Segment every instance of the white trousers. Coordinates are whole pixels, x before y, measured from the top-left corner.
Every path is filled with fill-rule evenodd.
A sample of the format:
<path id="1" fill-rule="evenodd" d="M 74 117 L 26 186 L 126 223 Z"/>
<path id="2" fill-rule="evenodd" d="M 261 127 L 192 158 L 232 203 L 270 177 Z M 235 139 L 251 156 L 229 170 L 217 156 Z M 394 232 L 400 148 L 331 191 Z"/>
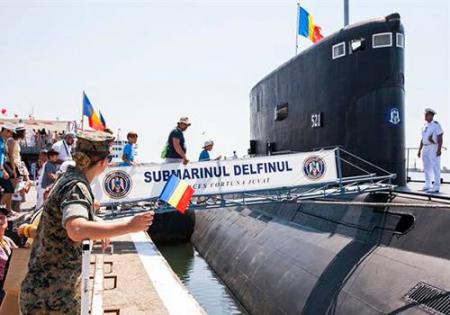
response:
<path id="1" fill-rule="evenodd" d="M 425 188 L 432 188 L 439 191 L 440 185 L 441 172 L 440 165 L 440 156 L 436 156 L 437 149 L 437 145 L 433 144 L 431 145 L 427 145 L 423 147 L 422 157 L 423 161 L 423 165 L 425 176 Z M 432 181 L 434 181 L 434 185 L 432 185 Z"/>

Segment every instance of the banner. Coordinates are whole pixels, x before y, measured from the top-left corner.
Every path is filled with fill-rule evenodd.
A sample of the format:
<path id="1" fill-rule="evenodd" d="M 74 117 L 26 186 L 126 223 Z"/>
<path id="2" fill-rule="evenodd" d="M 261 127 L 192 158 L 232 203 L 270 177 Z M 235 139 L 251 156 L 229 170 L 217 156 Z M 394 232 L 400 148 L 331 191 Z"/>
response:
<path id="1" fill-rule="evenodd" d="M 95 180 L 92 186 L 95 197 L 103 204 L 108 204 L 146 200 L 158 197 L 171 174 L 175 174 L 180 178 L 186 180 L 195 190 L 194 196 L 203 195 L 215 195 L 295 187 L 299 186 L 332 182 L 337 180 L 335 149 L 312 152 L 239 159 L 199 162 L 192 162 L 185 166 L 181 164 L 145 164 L 136 166 L 116 167 L 109 168 Z"/>

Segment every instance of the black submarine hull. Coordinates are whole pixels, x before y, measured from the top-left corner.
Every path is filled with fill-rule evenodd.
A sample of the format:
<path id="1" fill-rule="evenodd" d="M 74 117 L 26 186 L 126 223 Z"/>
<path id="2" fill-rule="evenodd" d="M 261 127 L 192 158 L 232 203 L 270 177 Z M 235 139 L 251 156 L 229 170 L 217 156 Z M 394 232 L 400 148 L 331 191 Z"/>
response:
<path id="1" fill-rule="evenodd" d="M 192 240 L 196 248 L 251 314 L 428 314 L 422 304 L 407 297 L 415 291 L 430 288 L 441 291 L 440 295 L 447 298 L 447 309 L 441 308 L 442 314 L 450 314 L 450 254 L 448 242 L 450 232 L 448 228 L 450 210 L 426 208 L 430 202 L 413 200 L 407 197 L 385 194 L 364 195 L 357 196 L 353 201 L 400 203 L 404 204 L 423 203 L 424 207 L 369 207 L 348 205 L 276 203 L 253 207 L 241 207 L 195 212 L 196 223 Z M 432 296 L 427 303 L 438 302 Z"/>

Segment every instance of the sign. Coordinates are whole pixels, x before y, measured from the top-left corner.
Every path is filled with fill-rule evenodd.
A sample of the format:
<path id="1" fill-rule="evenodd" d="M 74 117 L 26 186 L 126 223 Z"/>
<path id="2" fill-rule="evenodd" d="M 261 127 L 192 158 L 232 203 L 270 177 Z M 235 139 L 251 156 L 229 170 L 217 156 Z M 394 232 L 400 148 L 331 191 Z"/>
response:
<path id="1" fill-rule="evenodd" d="M 335 154 L 335 149 L 314 152 L 269 156 L 243 159 L 197 162 L 190 163 L 185 166 L 181 164 L 145 164 L 136 166 L 116 167 L 109 168 L 95 180 L 92 186 L 95 198 L 103 204 L 109 204 L 121 202 L 130 202 L 155 198 L 159 196 L 166 182 L 172 173 L 185 180 L 195 189 L 194 195 L 215 195 L 293 187 L 337 181 L 337 176 Z"/>
<path id="2" fill-rule="evenodd" d="M 400 116 L 400 110 L 397 108 L 391 108 L 389 114 L 389 122 L 393 125 L 398 125 L 400 122 L 401 121 Z"/>
<path id="3" fill-rule="evenodd" d="M 315 113 L 311 114 L 311 128 L 318 128 L 322 127 L 322 113 Z"/>

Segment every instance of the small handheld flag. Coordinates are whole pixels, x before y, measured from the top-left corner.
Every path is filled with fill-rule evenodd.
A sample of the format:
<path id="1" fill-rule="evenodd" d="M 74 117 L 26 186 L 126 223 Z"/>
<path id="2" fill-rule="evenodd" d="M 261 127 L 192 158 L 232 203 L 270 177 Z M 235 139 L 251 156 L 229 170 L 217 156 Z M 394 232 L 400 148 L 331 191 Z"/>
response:
<path id="1" fill-rule="evenodd" d="M 175 175 L 171 175 L 171 176 L 164 187 L 159 198 L 161 200 L 167 203 L 177 209 L 180 213 L 184 214 L 188 206 L 192 196 L 195 190 L 185 181 L 180 179 Z"/>
<path id="2" fill-rule="evenodd" d="M 318 26 L 314 24 L 312 15 L 311 15 L 303 8 L 299 6 L 298 9 L 299 10 L 298 15 L 299 20 L 298 23 L 298 34 L 310 39 L 313 43 L 315 43 L 324 37 L 321 33 L 321 27 Z"/>

